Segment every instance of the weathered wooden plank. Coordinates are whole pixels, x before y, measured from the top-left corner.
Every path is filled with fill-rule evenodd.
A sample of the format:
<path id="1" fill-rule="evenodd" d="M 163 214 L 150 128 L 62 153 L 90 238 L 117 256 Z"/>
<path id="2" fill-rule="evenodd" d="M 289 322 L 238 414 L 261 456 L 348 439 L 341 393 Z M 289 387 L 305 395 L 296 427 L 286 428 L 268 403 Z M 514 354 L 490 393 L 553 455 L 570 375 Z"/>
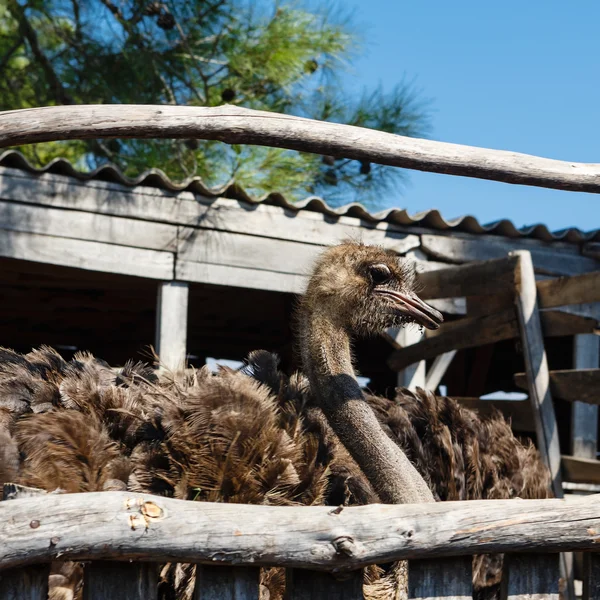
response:
<path id="1" fill-rule="evenodd" d="M 455 558 L 444 558 L 433 560 L 417 560 L 409 562 L 409 583 L 408 600 L 438 600 L 442 598 L 446 600 L 471 600 L 473 596 L 472 591 L 472 557 L 466 556 Z"/>
<path id="2" fill-rule="evenodd" d="M 186 364 L 187 336 L 188 308 L 189 285 L 187 283 L 171 281 L 158 284 L 158 290 L 156 320 L 156 351 L 159 355 L 161 366 L 171 371 L 177 371 L 185 368 Z"/>
<path id="3" fill-rule="evenodd" d="M 420 170 L 577 191 L 600 192 L 600 169 L 598 165 L 555 160 L 500 150 L 494 150 L 401 136 L 365 128 L 228 105 L 215 107 L 124 105 L 52 106 L 0 112 L 0 148 L 52 140 L 115 137 L 149 138 L 153 137 L 215 139 L 228 143 L 273 146 L 308 152 L 337 156 Z"/>
<path id="4" fill-rule="evenodd" d="M 183 227 L 179 227 L 178 260 L 222 265 L 300 275 L 306 275 L 323 249 L 318 246 L 252 236 Z"/>
<path id="5" fill-rule="evenodd" d="M 263 204 L 255 204 L 224 198 L 209 198 L 187 191 L 174 192 L 142 185 L 133 187 L 99 180 L 80 181 L 71 177 L 47 173 L 35 176 L 16 169 L 0 167 L 0 198 L 16 202 L 72 209 L 108 215 L 233 232 L 321 245 L 335 244 L 345 239 L 361 239 L 366 243 L 380 245 L 401 254 L 419 246 L 420 240 L 417 235 L 391 223 L 368 221 L 346 216 L 334 217 L 311 211 L 301 211 Z"/>
<path id="6" fill-rule="evenodd" d="M 179 204 L 178 221 L 183 225 L 286 240 L 307 244 L 326 245 L 334 245 L 349 239 L 358 239 L 366 244 L 378 245 L 402 255 L 421 244 L 418 235 L 398 231 L 394 225 L 386 222 L 373 222 L 345 216 L 333 217 L 314 212 L 293 210 L 274 206 L 253 204 L 223 198 L 213 199 L 197 198 L 201 201 L 185 199 Z"/>
<path id="7" fill-rule="evenodd" d="M 571 452 L 573 456 L 584 458 L 596 459 L 598 447 L 598 406 L 593 405 L 576 400 L 572 406 L 571 443 Z M 575 335 L 574 344 L 574 369 L 598 368 L 600 361 L 600 338 L 595 335 Z M 597 394 L 600 398 L 600 388 L 597 388 Z"/>
<path id="8" fill-rule="evenodd" d="M 583 591 L 582 600 L 600 600 L 600 555 L 596 552 L 588 552 L 583 555 Z"/>
<path id="9" fill-rule="evenodd" d="M 559 585 L 560 571 L 558 554 L 512 554 L 505 556 L 503 583 L 506 587 L 506 600 L 559 600 Z"/>
<path id="10" fill-rule="evenodd" d="M 21 569 L 13 569 L 5 571 L 0 571 L 0 600 L 47 600 L 48 596 L 48 588 L 49 564 L 43 564 Z"/>
<path id="11" fill-rule="evenodd" d="M 135 562 L 95 561 L 85 566 L 84 573 L 83 600 L 155 600 L 158 596 L 158 565 L 154 563 Z"/>
<path id="12" fill-rule="evenodd" d="M 196 569 L 196 579 L 193 600 L 259 600 L 259 569 L 248 567 L 224 566 L 208 566 L 198 565 Z"/>
<path id="13" fill-rule="evenodd" d="M 563 500 L 495 500 L 394 505 L 371 505 L 334 510 L 325 506 L 281 507 L 194 502 L 127 492 L 97 492 L 58 495 L 49 502 L 43 497 L 0 503 L 0 523 L 12 523 L 11 527 L 0 527 L 0 570 L 53 560 L 145 559 L 160 562 L 187 562 L 257 566 L 269 565 L 320 570 L 360 568 L 368 564 L 407 559 L 434 558 L 448 554 L 459 555 L 543 550 L 549 552 L 597 549 L 597 536 L 591 530 L 600 531 L 600 497 L 590 496 L 568 503 Z M 55 545 L 47 543 L 59 531 Z M 38 522 L 40 526 L 30 527 L 32 521 Z"/>
<path id="14" fill-rule="evenodd" d="M 418 293 L 425 299 L 470 296 L 485 296 L 499 293 L 506 289 L 511 289 L 514 284 L 514 271 L 517 258 L 508 256 L 501 258 L 441 269 L 417 273 L 417 285 L 422 290 Z"/>
<path id="15" fill-rule="evenodd" d="M 576 483 L 585 483 L 600 484 L 600 461 L 593 459 L 563 455 L 562 458 L 562 472 L 565 480 Z"/>
<path id="16" fill-rule="evenodd" d="M 588 242 L 583 245 L 582 250 L 582 254 L 593 258 L 600 261 L 600 242 Z"/>
<path id="17" fill-rule="evenodd" d="M 513 338 L 518 337 L 518 324 L 514 309 L 510 308 L 499 313 L 479 317 L 462 319 L 458 321 L 445 323 L 430 336 L 422 341 L 402 349 L 394 351 L 388 360 L 388 364 L 390 368 L 397 371 L 418 361 L 435 357 L 449 351 L 473 347 Z"/>
<path id="18" fill-rule="evenodd" d="M 596 270 L 592 272 L 583 274 L 544 280 L 537 282 L 539 304 L 541 308 L 546 308 L 572 304 L 576 304 L 600 302 L 600 267 L 600 262 L 596 262 Z"/>
<path id="19" fill-rule="evenodd" d="M 348 573 L 336 579 L 331 573 L 294 569 L 288 569 L 286 573 L 286 600 L 363 600 L 363 575 L 362 570 Z"/>
<path id="20" fill-rule="evenodd" d="M 242 268 L 234 266 L 203 263 L 178 260 L 176 264 L 176 279 L 185 281 L 227 286 L 283 292 L 298 294 L 303 293 L 307 285 L 308 277 L 306 276 L 289 274 L 257 269 Z"/>
<path id="21" fill-rule="evenodd" d="M 586 315 L 578 314 L 570 309 L 570 306 L 563 309 L 546 309 L 539 311 L 542 325 L 542 330 L 545 337 L 571 336 L 573 335 L 591 333 L 597 331 L 599 324 L 597 318 Z"/>
<path id="22" fill-rule="evenodd" d="M 596 405 L 600 404 L 600 369 L 594 369 L 557 370 L 549 372 L 550 380 L 550 389 L 553 396 L 571 402 L 579 401 Z M 513 377 L 517 386 L 523 389 L 527 389 L 527 381 L 525 373 L 518 373 Z"/>
<path id="23" fill-rule="evenodd" d="M 42 564 L 35 565 L 24 568 L 17 568 L 0 571 L 0 600 L 46 600 L 48 596 L 48 579 L 51 565 L 47 562 Z M 22 486 L 17 484 L 4 483 L 1 501 L 16 500 L 21 501 L 25 498 L 37 497 L 46 495 L 46 491 L 41 489 Z M 32 527 L 36 524 L 31 521 L 28 526 Z"/>
<path id="24" fill-rule="evenodd" d="M 100 242 L 141 248 L 172 251 L 176 250 L 177 229 L 175 225 L 110 216 L 75 210 L 68 210 L 0 201 L 0 230 L 27 232 L 81 240 Z"/>
<path id="25" fill-rule="evenodd" d="M 425 384 L 425 388 L 435 391 L 439 385 L 443 377 L 451 363 L 457 351 L 454 349 L 435 358 L 433 363 L 427 373 Z"/>
<path id="26" fill-rule="evenodd" d="M 173 275 L 174 261 L 174 253 L 79 240 L 21 232 L 7 231 L 0 236 L 0 256 L 30 261 L 85 269 L 89 270 L 130 275 L 155 279 L 171 279 Z"/>
<path id="27" fill-rule="evenodd" d="M 519 246 L 519 243 L 494 240 L 487 238 L 483 244 L 478 238 L 453 237 L 438 235 L 426 234 L 421 236 L 422 249 L 435 258 L 440 258 L 447 261 L 459 263 L 502 258 Z M 526 246 L 532 255 L 536 271 L 554 275 L 571 275 L 585 273 L 597 270 L 599 265 L 594 259 L 570 252 L 563 249 L 557 250 L 553 247 L 537 248 Z"/>
<path id="28" fill-rule="evenodd" d="M 501 412 L 505 419 L 510 420 L 512 430 L 516 432 L 535 432 L 535 423 L 531 407 L 528 399 L 522 400 L 483 400 L 479 398 L 475 398 L 455 397 L 454 399 L 462 406 L 476 411 L 480 417 L 485 418 L 492 416 L 497 411 Z"/>
<path id="29" fill-rule="evenodd" d="M 528 384 L 528 391 L 536 425 L 536 431 L 539 449 L 543 459 L 549 467 L 552 480 L 552 486 L 555 496 L 559 498 L 563 496 L 561 476 L 561 462 L 558 431 L 550 389 L 549 374 L 539 311 L 537 303 L 537 290 L 531 254 L 527 251 L 517 251 L 513 254 L 519 258 L 515 272 L 516 286 L 516 304 Z"/>

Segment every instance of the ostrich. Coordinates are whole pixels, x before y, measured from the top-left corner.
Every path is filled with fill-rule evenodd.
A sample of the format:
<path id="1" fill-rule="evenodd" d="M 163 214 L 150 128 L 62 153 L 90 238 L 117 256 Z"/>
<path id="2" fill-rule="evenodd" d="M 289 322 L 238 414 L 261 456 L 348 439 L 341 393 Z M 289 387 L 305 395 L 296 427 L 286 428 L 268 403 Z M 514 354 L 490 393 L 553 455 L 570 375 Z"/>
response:
<path id="1" fill-rule="evenodd" d="M 224 368 L 214 376 L 206 368 L 180 379 L 158 381 L 150 368 L 130 362 L 117 376 L 106 364 L 84 353 L 67 362 L 47 347 L 22 356 L 8 350 L 0 351 L 0 479 L 51 490 L 59 488 L 67 492 L 124 489 L 160 494 L 190 500 L 272 504 L 358 504 L 370 502 L 409 502 L 490 497 L 544 497 L 548 476 L 532 447 L 521 446 L 501 417 L 485 421 L 451 401 L 420 390 L 416 395 L 400 389 L 394 401 L 362 394 L 352 367 L 351 336 L 375 334 L 386 328 L 413 322 L 435 329 L 442 316 L 414 295 L 412 271 L 392 254 L 377 248 L 350 243 L 327 249 L 317 263 L 299 310 L 299 347 L 305 375 L 281 376 L 275 356 L 261 351 L 251 354 L 244 372 Z M 163 596 L 187 598 L 193 581 L 191 568 L 167 567 L 164 572 Z M 402 570 L 398 566 L 383 576 L 375 569 L 369 570 L 367 591 L 373 598 L 402 582 Z M 66 599 L 79 579 L 63 569 L 52 576 Z M 498 567 L 483 560 L 476 572 L 480 588 L 489 588 L 489 571 L 498 576 Z M 262 580 L 274 599 L 281 591 L 281 571 L 267 572 Z"/>

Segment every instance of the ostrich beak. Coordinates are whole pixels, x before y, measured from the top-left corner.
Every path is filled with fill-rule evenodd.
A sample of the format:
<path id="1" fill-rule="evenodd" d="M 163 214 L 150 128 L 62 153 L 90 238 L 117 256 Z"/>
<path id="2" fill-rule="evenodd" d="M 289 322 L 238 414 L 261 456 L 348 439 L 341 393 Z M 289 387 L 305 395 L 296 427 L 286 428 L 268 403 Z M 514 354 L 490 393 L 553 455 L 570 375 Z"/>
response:
<path id="1" fill-rule="evenodd" d="M 401 292 L 389 289 L 375 289 L 374 292 L 384 296 L 392 301 L 395 311 L 402 315 L 410 318 L 418 324 L 432 330 L 438 329 L 443 321 L 443 317 L 440 312 L 422 300 L 414 292 Z"/>

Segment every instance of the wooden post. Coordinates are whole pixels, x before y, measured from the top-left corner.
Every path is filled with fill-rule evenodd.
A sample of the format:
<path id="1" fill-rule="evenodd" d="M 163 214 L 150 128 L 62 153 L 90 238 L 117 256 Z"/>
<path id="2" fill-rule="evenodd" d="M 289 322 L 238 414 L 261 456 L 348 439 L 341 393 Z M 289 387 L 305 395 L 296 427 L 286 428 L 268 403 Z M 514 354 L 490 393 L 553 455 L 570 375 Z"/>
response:
<path id="1" fill-rule="evenodd" d="M 515 270 L 516 306 L 528 384 L 529 398 L 532 406 L 536 427 L 538 447 L 543 458 L 550 470 L 552 486 L 555 497 L 560 498 L 564 496 L 562 485 L 561 468 L 561 455 L 558 434 L 558 430 L 550 388 L 549 372 L 542 331 L 534 269 L 530 251 L 520 250 L 510 254 L 519 257 Z M 569 553 L 562 553 L 560 562 L 562 574 L 566 582 L 565 598 L 574 598 L 573 581 L 573 556 Z"/>
<path id="2" fill-rule="evenodd" d="M 409 585 L 408 600 L 450 600 L 471 600 L 473 596 L 472 591 L 472 557 L 468 556 L 453 558 L 445 558 L 434 560 L 417 560 L 409 562 Z"/>
<path id="3" fill-rule="evenodd" d="M 530 251 L 520 250 L 510 254 L 519 257 L 515 270 L 516 304 L 525 365 L 527 375 L 529 396 L 534 415 L 539 450 L 551 473 L 553 491 L 557 498 L 563 497 L 561 474 L 561 457 L 556 419 L 550 389 L 549 373 L 542 332 L 537 296 L 535 276 Z"/>
<path id="4" fill-rule="evenodd" d="M 83 600 L 156 600 L 158 593 L 158 565 L 154 563 L 136 562 L 96 561 L 84 566 L 84 577 Z"/>
<path id="5" fill-rule="evenodd" d="M 48 596 L 48 583 L 50 564 L 37 565 L 0 571 L 0 600 L 46 600 Z M 16 484 L 6 483 L 3 487 L 3 500 L 17 500 L 46 494 L 45 490 L 27 487 Z"/>
<path id="6" fill-rule="evenodd" d="M 405 387 L 413 391 L 418 387 L 425 388 L 426 380 L 426 362 L 422 360 L 410 365 L 398 372 L 397 379 L 397 385 L 400 387 Z M 397 343 L 402 347 L 410 346 L 417 343 L 422 340 L 424 336 L 419 329 L 413 326 L 409 326 L 399 330 L 396 339 Z"/>
<path id="7" fill-rule="evenodd" d="M 559 554 L 517 554 L 505 556 L 503 584 L 507 592 L 500 595 L 508 600 L 559 600 Z"/>
<path id="8" fill-rule="evenodd" d="M 572 426 L 571 433 L 572 447 L 571 452 L 573 456 L 595 460 L 597 456 L 598 428 L 598 406 L 576 401 L 572 406 Z M 592 334 L 582 334 L 574 337 L 574 369 L 598 368 L 600 360 L 600 338 Z"/>
<path id="9" fill-rule="evenodd" d="M 582 600 L 600 600 L 600 553 L 588 552 L 583 554 L 583 589 Z"/>
<path id="10" fill-rule="evenodd" d="M 287 569 L 286 574 L 286 600 L 363 600 L 363 570 L 349 572 L 344 578 L 336 579 L 331 573 L 311 571 L 299 569 Z"/>
<path id="11" fill-rule="evenodd" d="M 193 600 L 257 600 L 259 596 L 259 569 L 250 567 L 224 566 L 211 566 L 197 565 L 196 572 L 196 581 L 194 591 Z"/>
<path id="12" fill-rule="evenodd" d="M 176 371 L 185 368 L 187 343 L 187 321 L 189 285 L 183 282 L 172 281 L 159 284 L 156 317 L 156 350 L 160 358 L 161 366 L 172 371 Z"/>
<path id="13" fill-rule="evenodd" d="M 425 385 L 426 388 L 435 392 L 452 361 L 457 352 L 456 350 L 452 350 L 435 358 L 427 374 Z"/>

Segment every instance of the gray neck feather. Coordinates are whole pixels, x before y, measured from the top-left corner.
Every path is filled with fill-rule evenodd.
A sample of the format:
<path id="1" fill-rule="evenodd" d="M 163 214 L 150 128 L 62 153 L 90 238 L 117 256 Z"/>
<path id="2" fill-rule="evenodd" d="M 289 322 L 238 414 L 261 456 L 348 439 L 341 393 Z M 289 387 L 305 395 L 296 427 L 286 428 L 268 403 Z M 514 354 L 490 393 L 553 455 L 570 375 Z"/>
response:
<path id="1" fill-rule="evenodd" d="M 386 435 L 365 399 L 353 371 L 349 334 L 340 326 L 331 322 L 325 315 L 307 311 L 301 316 L 304 334 L 301 344 L 302 361 L 313 390 L 332 428 L 359 466 L 383 502 L 392 504 L 433 502 L 434 498 L 428 486 L 398 445 Z"/>

